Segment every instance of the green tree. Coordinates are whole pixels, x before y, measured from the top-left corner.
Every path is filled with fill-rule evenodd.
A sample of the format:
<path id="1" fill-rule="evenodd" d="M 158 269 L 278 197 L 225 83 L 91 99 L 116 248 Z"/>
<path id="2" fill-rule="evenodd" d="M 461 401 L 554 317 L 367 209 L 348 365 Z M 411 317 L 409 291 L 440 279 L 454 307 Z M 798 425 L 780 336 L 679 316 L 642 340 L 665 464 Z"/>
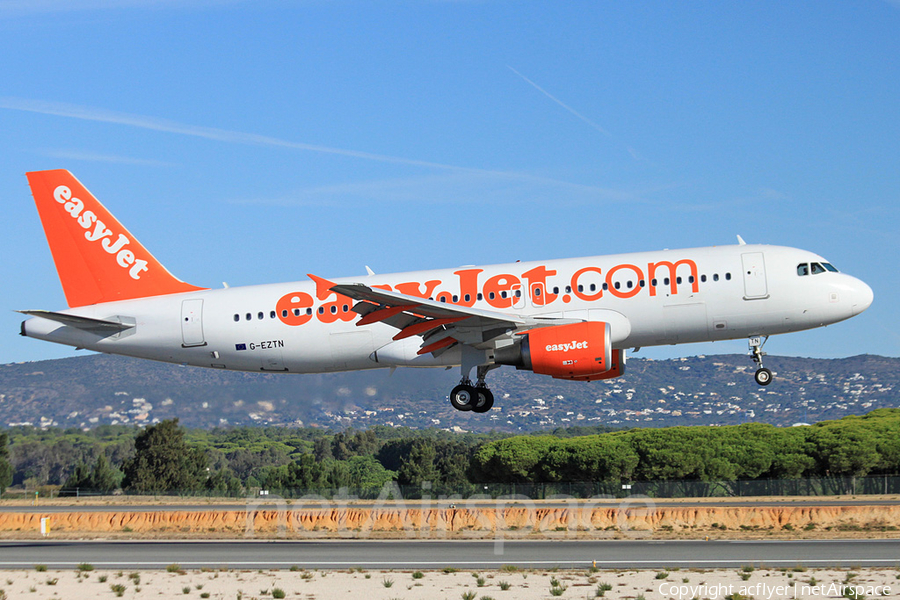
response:
<path id="1" fill-rule="evenodd" d="M 135 439 L 135 456 L 123 465 L 124 477 L 123 486 L 128 490 L 143 493 L 169 491 L 190 492 L 202 489 L 207 479 L 207 459 L 202 450 L 189 447 L 184 440 L 184 430 L 178 426 L 178 419 L 163 421 L 142 431 Z"/>
<path id="2" fill-rule="evenodd" d="M 375 458 L 369 456 L 357 456 L 349 459 L 347 463 L 349 474 L 349 485 L 353 487 L 366 489 L 381 488 L 386 483 L 393 480 L 396 476 L 396 472 L 385 469 Z"/>
<path id="3" fill-rule="evenodd" d="M 417 439 L 413 444 L 408 455 L 402 460 L 397 479 L 400 484 L 407 485 L 420 485 L 426 482 L 433 483 L 439 481 L 440 474 L 435 465 L 436 453 L 434 445 L 430 440 Z"/>
<path id="4" fill-rule="evenodd" d="M 92 468 L 83 462 L 79 462 L 72 473 L 66 480 L 62 487 L 67 490 L 73 490 L 77 489 L 94 491 L 102 493 L 108 493 L 118 488 L 122 478 L 122 473 L 110 465 L 104 454 L 100 453 Z"/>
<path id="5" fill-rule="evenodd" d="M 9 459 L 9 440 L 8 435 L 4 432 L 0 432 L 0 494 L 2 494 L 5 490 L 13 482 L 13 469 Z"/>
<path id="6" fill-rule="evenodd" d="M 110 465 L 105 455 L 102 452 L 98 457 L 91 472 L 91 480 L 92 488 L 102 493 L 108 493 L 118 488 L 122 479 L 122 473 Z"/>

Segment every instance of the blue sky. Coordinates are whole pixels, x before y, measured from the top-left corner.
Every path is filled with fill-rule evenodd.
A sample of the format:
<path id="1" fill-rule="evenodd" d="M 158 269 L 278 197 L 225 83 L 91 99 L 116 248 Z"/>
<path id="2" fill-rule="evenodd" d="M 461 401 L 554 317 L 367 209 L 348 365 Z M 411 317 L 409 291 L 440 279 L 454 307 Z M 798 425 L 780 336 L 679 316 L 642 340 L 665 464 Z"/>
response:
<path id="1" fill-rule="evenodd" d="M 211 287 L 298 280 L 310 272 L 331 278 L 365 273 L 365 264 L 380 272 L 733 243 L 738 233 L 749 242 L 788 245 L 815 251 L 874 287 L 876 302 L 864 315 L 826 329 L 773 338 L 766 349 L 773 354 L 836 357 L 865 353 L 900 356 L 897 313 L 900 201 L 900 2 L 584 2 L 466 1 L 428 2 L 145 0 L 0 0 L 0 195 L 3 211 L 0 363 L 68 356 L 74 351 L 16 336 L 21 317 L 12 310 L 66 306 L 23 173 L 48 168 L 69 168 L 177 277 Z M 642 350 L 651 357 L 747 351 L 745 341 Z"/>

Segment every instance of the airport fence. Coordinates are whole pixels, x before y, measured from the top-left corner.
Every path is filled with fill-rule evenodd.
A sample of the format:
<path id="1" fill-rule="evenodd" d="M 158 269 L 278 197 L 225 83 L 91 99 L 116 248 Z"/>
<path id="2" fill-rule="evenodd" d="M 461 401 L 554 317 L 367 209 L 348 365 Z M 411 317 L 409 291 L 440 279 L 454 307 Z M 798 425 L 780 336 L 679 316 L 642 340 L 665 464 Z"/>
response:
<path id="1" fill-rule="evenodd" d="M 871 475 L 863 477 L 819 477 L 722 481 L 675 480 L 655 481 L 603 481 L 551 483 L 498 483 L 451 485 L 425 483 L 421 485 L 399 485 L 393 482 L 377 488 L 344 487 L 340 488 L 284 489 L 265 489 L 235 490 L 231 494 L 217 490 L 165 491 L 142 494 L 118 491 L 120 495 L 238 498 L 246 499 L 248 495 L 290 499 L 354 500 L 404 500 L 505 499 L 513 498 L 539 500 L 555 499 L 622 498 L 641 496 L 652 498 L 706 498 L 790 496 L 879 495 L 900 494 L 900 475 Z M 99 491 L 80 488 L 61 488 L 50 495 L 70 497 L 88 497 L 102 495 Z"/>

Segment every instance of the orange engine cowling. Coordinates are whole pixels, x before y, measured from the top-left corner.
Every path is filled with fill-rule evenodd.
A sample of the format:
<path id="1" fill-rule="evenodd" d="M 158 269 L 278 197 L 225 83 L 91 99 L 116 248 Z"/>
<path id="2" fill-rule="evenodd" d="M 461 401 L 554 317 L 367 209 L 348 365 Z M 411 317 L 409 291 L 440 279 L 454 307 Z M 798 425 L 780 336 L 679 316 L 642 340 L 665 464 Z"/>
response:
<path id="1" fill-rule="evenodd" d="M 521 333 L 521 339 L 512 345 L 496 349 L 494 359 L 497 364 L 508 365 L 561 379 L 588 381 L 616 377 L 625 372 L 625 351 L 611 349 L 610 324 L 603 322 L 583 322 L 532 329 Z"/>

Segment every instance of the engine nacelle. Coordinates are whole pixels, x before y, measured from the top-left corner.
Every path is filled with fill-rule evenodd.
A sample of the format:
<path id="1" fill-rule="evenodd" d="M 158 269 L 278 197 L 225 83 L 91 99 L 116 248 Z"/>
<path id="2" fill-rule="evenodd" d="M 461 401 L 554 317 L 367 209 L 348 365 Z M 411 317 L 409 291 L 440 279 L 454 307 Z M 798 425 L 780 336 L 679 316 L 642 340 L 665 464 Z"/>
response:
<path id="1" fill-rule="evenodd" d="M 610 324 L 603 322 L 583 322 L 532 329 L 519 334 L 520 338 L 514 344 L 496 349 L 494 355 L 494 363 L 512 366 L 561 379 L 588 381 L 616 377 L 625 372 L 625 352 L 611 349 Z"/>

